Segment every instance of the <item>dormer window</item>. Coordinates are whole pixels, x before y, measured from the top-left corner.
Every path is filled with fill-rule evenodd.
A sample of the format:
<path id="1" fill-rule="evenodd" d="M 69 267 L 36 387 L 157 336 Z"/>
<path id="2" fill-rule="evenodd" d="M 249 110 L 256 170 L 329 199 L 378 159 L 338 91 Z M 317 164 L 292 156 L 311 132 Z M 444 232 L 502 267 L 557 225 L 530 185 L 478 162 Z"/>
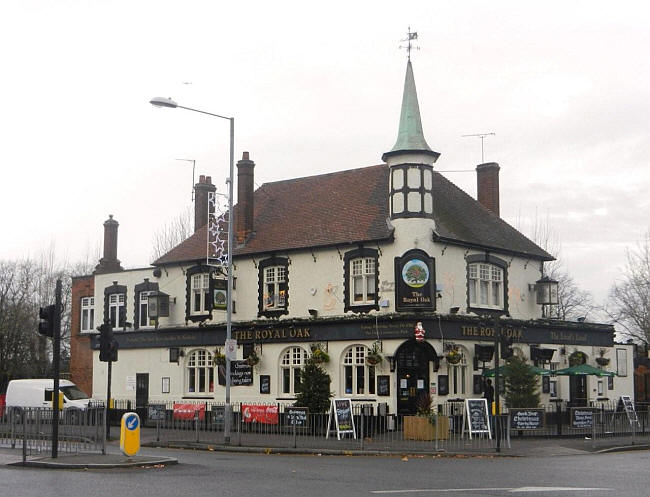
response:
<path id="1" fill-rule="evenodd" d="M 378 309 L 378 251 L 375 249 L 361 248 L 347 252 L 344 256 L 344 296 L 345 300 L 344 311 L 365 312 Z"/>
<path id="2" fill-rule="evenodd" d="M 258 316 L 274 317 L 288 313 L 289 285 L 289 261 L 287 258 L 274 257 L 261 261 L 258 266 L 259 274 Z"/>
<path id="3" fill-rule="evenodd" d="M 467 257 L 468 265 L 468 302 L 470 308 L 502 310 L 507 310 L 506 288 L 507 274 L 506 270 L 507 266 L 506 262 L 493 256 L 476 255 Z"/>
<path id="4" fill-rule="evenodd" d="M 416 217 L 431 217 L 433 210 L 433 199 L 432 192 L 433 174 L 431 166 L 423 164 L 406 164 L 391 167 L 391 218 Z"/>

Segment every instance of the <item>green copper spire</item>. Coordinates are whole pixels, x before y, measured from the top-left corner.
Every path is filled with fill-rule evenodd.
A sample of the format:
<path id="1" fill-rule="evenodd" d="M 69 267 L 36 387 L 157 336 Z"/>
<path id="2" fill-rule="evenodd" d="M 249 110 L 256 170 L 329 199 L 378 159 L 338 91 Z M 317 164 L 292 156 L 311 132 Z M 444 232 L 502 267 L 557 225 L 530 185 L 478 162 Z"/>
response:
<path id="1" fill-rule="evenodd" d="M 410 59 L 407 64 L 399 126 L 398 137 L 394 146 L 390 151 L 383 154 L 382 160 L 398 153 L 411 152 L 418 152 L 433 156 L 435 162 L 440 154 L 431 150 L 426 141 L 423 133 L 416 88 Z"/>

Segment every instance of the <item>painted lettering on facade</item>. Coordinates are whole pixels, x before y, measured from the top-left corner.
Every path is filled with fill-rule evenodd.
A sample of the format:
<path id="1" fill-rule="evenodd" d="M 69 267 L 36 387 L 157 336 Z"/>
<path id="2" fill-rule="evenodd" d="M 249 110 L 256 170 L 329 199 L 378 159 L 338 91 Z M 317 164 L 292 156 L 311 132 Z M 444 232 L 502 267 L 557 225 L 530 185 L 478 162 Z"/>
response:
<path id="1" fill-rule="evenodd" d="M 461 333 L 463 336 L 484 337 L 494 338 L 495 334 L 495 329 L 492 327 L 466 326 L 461 326 Z M 514 328 L 501 328 L 500 333 L 501 336 L 505 336 L 514 340 L 521 341 L 523 338 L 523 330 Z"/>
<path id="2" fill-rule="evenodd" d="M 574 332 L 556 331 L 550 331 L 551 338 L 554 342 L 565 343 L 588 343 L 587 334 L 583 333 Z"/>
<path id="3" fill-rule="evenodd" d="M 311 339 L 311 331 L 307 328 L 285 328 L 281 329 L 250 330 L 234 331 L 234 338 L 239 341 L 255 341 L 266 340 L 270 341 L 275 340 L 298 339 Z"/>

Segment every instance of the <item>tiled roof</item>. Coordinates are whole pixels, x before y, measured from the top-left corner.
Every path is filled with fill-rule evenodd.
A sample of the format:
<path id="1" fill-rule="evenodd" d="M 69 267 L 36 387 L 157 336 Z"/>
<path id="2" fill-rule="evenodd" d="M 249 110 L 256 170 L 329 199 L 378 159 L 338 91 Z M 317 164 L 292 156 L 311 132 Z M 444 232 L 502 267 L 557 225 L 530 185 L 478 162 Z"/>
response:
<path id="1" fill-rule="evenodd" d="M 388 165 L 374 166 L 265 184 L 255 191 L 254 208 L 254 231 L 244 245 L 236 247 L 234 255 L 277 252 L 323 246 L 341 245 L 390 239 L 393 231 L 388 222 Z M 523 254 L 538 259 L 553 259 L 550 255 L 438 173 L 434 172 L 433 193 L 437 236 L 442 241 L 476 246 Z M 155 265 L 199 260 L 205 258 L 207 228 L 203 227 L 181 244 L 154 262 Z"/>

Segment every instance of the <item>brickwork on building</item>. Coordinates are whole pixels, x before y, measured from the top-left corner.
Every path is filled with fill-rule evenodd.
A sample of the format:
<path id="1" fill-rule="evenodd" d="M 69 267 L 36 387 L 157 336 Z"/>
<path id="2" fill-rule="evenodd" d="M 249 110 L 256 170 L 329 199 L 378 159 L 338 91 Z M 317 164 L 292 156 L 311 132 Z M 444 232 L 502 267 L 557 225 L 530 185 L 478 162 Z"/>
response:
<path id="1" fill-rule="evenodd" d="M 496 163 L 487 163 L 476 166 L 477 176 L 477 199 L 480 204 L 498 216 L 500 215 L 499 190 L 499 172 L 500 166 Z"/>
<path id="2" fill-rule="evenodd" d="M 71 325 L 70 330 L 70 368 L 71 380 L 82 390 L 88 395 L 92 396 L 93 369 L 92 352 L 90 345 L 90 336 L 80 333 L 81 327 L 81 299 L 84 297 L 94 297 L 94 275 L 87 276 L 73 277 L 72 283 Z M 98 323 L 94 322 L 95 329 Z"/>

